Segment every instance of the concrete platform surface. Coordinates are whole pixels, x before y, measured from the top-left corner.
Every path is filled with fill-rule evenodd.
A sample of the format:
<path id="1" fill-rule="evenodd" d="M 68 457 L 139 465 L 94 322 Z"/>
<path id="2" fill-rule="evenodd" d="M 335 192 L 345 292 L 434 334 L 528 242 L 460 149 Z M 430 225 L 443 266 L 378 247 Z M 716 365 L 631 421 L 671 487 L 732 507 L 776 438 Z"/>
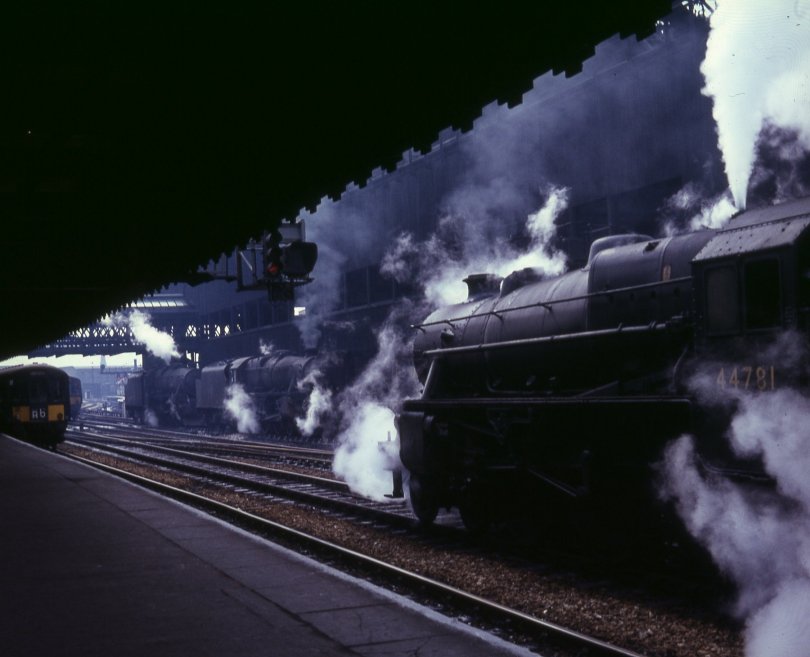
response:
<path id="1" fill-rule="evenodd" d="M 294 657 L 328 655 L 458 657 L 534 654 L 444 617 L 425 608 L 225 524 L 205 514 L 68 459 L 0 435 L 0 655 L 5 657 L 242 656 Z"/>

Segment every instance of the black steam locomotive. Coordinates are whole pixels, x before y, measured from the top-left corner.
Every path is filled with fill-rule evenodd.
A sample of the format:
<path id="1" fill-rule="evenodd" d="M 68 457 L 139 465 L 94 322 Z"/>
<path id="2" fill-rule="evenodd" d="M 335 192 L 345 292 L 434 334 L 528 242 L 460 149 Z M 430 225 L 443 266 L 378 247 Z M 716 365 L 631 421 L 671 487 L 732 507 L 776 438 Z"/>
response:
<path id="1" fill-rule="evenodd" d="M 71 412 L 69 377 L 63 370 L 51 366 L 35 364 L 11 367 L 0 371 L 0 430 L 15 436 L 52 449 L 64 439 L 64 434 Z"/>
<path id="2" fill-rule="evenodd" d="M 333 363 L 313 355 L 298 355 L 285 351 L 274 351 L 271 355 L 243 357 L 217 362 L 200 369 L 185 363 L 178 363 L 146 371 L 129 379 L 125 391 L 125 411 L 127 416 L 141 422 L 150 422 L 163 426 L 204 426 L 227 430 L 237 427 L 236 419 L 225 408 L 237 385 L 242 396 L 242 402 L 253 414 L 262 432 L 290 436 L 297 434 L 296 419 L 304 415 L 316 372 L 321 373 L 334 385 L 334 372 L 343 370 L 332 367 Z"/>
<path id="3" fill-rule="evenodd" d="M 655 500 L 651 465 L 661 458 L 664 443 L 686 431 L 694 434 L 705 466 L 728 473 L 757 475 L 757 464 L 735 461 L 721 439 L 729 414 L 699 402 L 692 385 L 699 375 L 720 393 L 734 389 L 740 394 L 767 394 L 783 385 L 806 385 L 804 365 L 786 371 L 774 357 L 773 345 L 787 332 L 803 343 L 810 327 L 810 204 L 810 198 L 738 214 L 722 230 L 704 230 L 664 239 L 629 234 L 595 240 L 585 267 L 549 278 L 539 271 L 523 270 L 500 280 L 483 274 L 468 278 L 468 301 L 437 310 L 418 326 L 414 349 L 416 368 L 425 388 L 421 398 L 405 401 L 398 417 L 402 462 L 410 473 L 410 497 L 415 513 L 423 523 L 431 523 L 441 507 L 458 507 L 467 527 L 479 529 L 500 516 L 523 493 L 538 517 L 582 508 L 612 524 L 621 514 L 603 512 L 618 500 Z"/>
<path id="4" fill-rule="evenodd" d="M 147 422 L 162 426 L 175 426 L 196 424 L 198 416 L 196 409 L 196 392 L 200 373 L 198 369 L 184 363 L 176 362 L 167 366 L 146 370 L 140 374 L 129 377 L 125 387 L 125 400 L 124 407 L 126 416 L 142 423 Z"/>

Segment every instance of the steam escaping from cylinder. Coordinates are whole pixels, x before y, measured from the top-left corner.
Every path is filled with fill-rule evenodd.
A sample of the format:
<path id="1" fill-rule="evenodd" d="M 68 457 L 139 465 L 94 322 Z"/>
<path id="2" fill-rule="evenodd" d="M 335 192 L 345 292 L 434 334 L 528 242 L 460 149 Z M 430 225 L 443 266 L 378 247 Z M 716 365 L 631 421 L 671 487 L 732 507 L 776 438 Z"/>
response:
<path id="1" fill-rule="evenodd" d="M 143 344 L 147 351 L 162 359 L 168 364 L 172 358 L 179 358 L 181 355 L 172 336 L 152 326 L 151 318 L 148 314 L 138 310 L 134 310 L 128 313 L 119 313 L 105 318 L 102 322 L 108 325 L 118 327 L 126 327 L 132 332 L 133 338 L 136 342 Z"/>
<path id="2" fill-rule="evenodd" d="M 704 93 L 713 99 L 713 112 L 727 176 L 735 205 L 740 210 L 745 209 L 750 176 L 754 168 L 757 140 L 763 127 L 769 124 L 796 131 L 805 150 L 810 149 L 810 47 L 810 5 L 794 0 L 720 0 L 710 19 L 711 29 L 701 70 L 705 79 Z"/>
<path id="3" fill-rule="evenodd" d="M 248 433 L 252 434 L 259 433 L 260 429 L 260 425 L 255 407 L 251 398 L 247 393 L 241 384 L 235 383 L 227 387 L 224 403 L 225 414 L 235 422 L 239 433 Z"/>
<path id="4" fill-rule="evenodd" d="M 810 479 L 810 436 L 806 428 L 810 399 L 791 388 L 771 390 L 770 368 L 763 368 L 758 381 L 753 379 L 745 392 L 742 379 L 733 387 L 718 391 L 716 375 L 707 372 L 696 380 L 695 389 L 702 400 L 737 406 L 728 437 L 733 452 L 740 457 L 761 459 L 765 469 L 775 482 L 775 489 L 739 484 L 701 469 L 696 442 L 692 436 L 683 436 L 668 447 L 663 467 L 665 495 L 674 502 L 689 531 L 705 546 L 720 569 L 736 583 L 739 592 L 734 611 L 746 622 L 746 657 L 799 657 L 806 655 L 810 640 L 810 627 L 805 620 L 810 617 Z M 772 351 L 785 353 L 787 361 L 774 360 L 780 373 L 797 366 L 799 349 L 788 355 L 785 350 L 798 340 L 789 334 Z"/>
<path id="5" fill-rule="evenodd" d="M 400 314 L 406 316 L 411 309 L 406 305 L 394 312 L 378 334 L 378 349 L 376 355 L 358 378 L 339 395 L 338 402 L 341 415 L 345 420 L 338 437 L 333 464 L 333 472 L 348 483 L 352 490 L 373 499 L 382 499 L 392 491 L 392 471 L 400 467 L 397 448 L 390 449 L 389 439 L 395 438 L 394 411 L 402 400 L 417 395 L 419 384 L 411 363 L 411 341 L 399 327 Z"/>
<path id="6" fill-rule="evenodd" d="M 339 446 L 336 450 L 333 462 L 333 471 L 348 484 L 352 490 L 370 499 L 381 500 L 392 491 L 392 469 L 400 467 L 397 455 L 386 450 L 382 441 L 395 432 L 393 411 L 387 407 L 372 401 L 365 401 L 356 407 L 351 423 L 341 435 Z"/>

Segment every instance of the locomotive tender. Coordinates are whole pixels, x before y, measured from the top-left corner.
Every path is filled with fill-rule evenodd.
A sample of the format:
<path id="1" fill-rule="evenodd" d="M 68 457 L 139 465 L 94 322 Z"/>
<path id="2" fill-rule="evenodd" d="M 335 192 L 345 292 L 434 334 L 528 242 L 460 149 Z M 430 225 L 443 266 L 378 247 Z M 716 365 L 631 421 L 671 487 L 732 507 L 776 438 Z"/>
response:
<path id="1" fill-rule="evenodd" d="M 410 498 L 415 513 L 423 523 L 433 522 L 439 508 L 457 506 L 467 527 L 482 529 L 524 493 L 532 493 L 539 516 L 587 508 L 592 516 L 613 524 L 620 516 L 613 505 L 620 501 L 655 505 L 653 464 L 661 458 L 665 442 L 687 431 L 696 435 L 699 453 L 706 466 L 729 473 L 757 472 L 731 456 L 721 436 L 732 411 L 724 414 L 699 402 L 689 382 L 699 373 L 718 390 L 761 395 L 786 385 L 806 385 L 803 374 L 781 368 L 768 350 L 786 331 L 806 342 L 810 322 L 810 197 L 737 215 L 725 227 L 664 238 L 629 235 L 605 237 L 594 242 L 586 266 L 552 278 L 526 269 L 506 277 L 497 289 L 489 275 L 469 276 L 470 296 L 466 302 L 438 309 L 415 328 L 414 363 L 424 387 L 422 398 L 405 401 L 398 417 L 402 463 L 410 473 Z"/>
<path id="2" fill-rule="evenodd" d="M 13 366 L 0 371 L 0 430 L 42 446 L 54 449 L 56 445 L 64 440 L 64 433 L 71 414 L 69 376 L 59 368 L 41 364 Z"/>

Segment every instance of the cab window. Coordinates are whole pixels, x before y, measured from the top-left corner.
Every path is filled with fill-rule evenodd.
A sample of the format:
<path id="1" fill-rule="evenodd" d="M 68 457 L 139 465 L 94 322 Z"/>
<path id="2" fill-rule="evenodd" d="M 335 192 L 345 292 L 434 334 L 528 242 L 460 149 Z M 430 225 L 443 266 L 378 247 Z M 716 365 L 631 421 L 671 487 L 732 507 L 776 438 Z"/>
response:
<path id="1" fill-rule="evenodd" d="M 43 404 L 48 402 L 48 382 L 46 378 L 40 375 L 32 375 L 29 380 L 29 400 L 31 404 Z"/>
<path id="2" fill-rule="evenodd" d="M 745 329 L 764 329 L 780 326 L 782 322 L 781 313 L 782 304 L 779 265 L 779 261 L 775 258 L 746 263 L 744 269 L 745 319 Z"/>
<path id="3" fill-rule="evenodd" d="M 725 333 L 737 331 L 739 322 L 739 297 L 736 266 L 724 266 L 707 270 L 705 274 L 707 314 L 707 328 L 710 333 Z"/>

